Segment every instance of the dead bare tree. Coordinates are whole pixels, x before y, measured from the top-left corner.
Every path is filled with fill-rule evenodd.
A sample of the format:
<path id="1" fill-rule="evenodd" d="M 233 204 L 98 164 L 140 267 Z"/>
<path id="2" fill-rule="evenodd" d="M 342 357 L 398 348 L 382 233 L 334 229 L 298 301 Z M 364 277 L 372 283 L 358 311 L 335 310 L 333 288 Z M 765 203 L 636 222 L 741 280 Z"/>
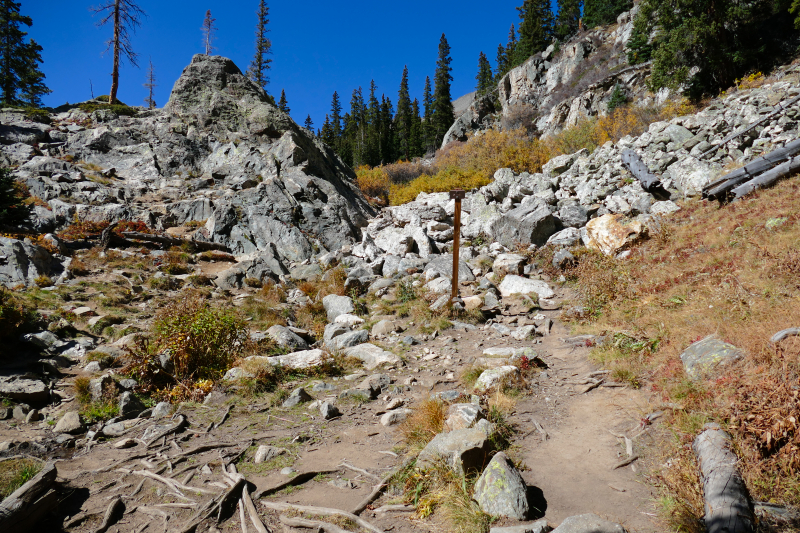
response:
<path id="1" fill-rule="evenodd" d="M 102 14 L 103 18 L 96 25 L 103 26 L 113 21 L 113 37 L 106 42 L 107 47 L 104 53 L 111 49 L 113 56 L 112 83 L 109 98 L 109 103 L 115 103 L 119 84 L 120 54 L 133 66 L 138 68 L 137 55 L 132 49 L 130 37 L 141 24 L 141 20 L 148 15 L 132 0 L 108 0 L 104 3 L 90 9 L 96 14 Z"/>
<path id="2" fill-rule="evenodd" d="M 154 99 L 154 88 L 157 86 L 155 82 L 156 78 L 154 72 L 154 67 L 152 63 L 152 59 L 150 57 L 149 61 L 149 65 L 147 74 L 146 83 L 142 85 L 149 90 L 148 97 L 144 100 L 150 110 L 156 108 L 156 103 Z"/>
<path id="3" fill-rule="evenodd" d="M 216 19 L 212 17 L 210 10 L 207 10 L 202 27 L 204 47 L 205 47 L 205 55 L 211 55 L 214 49 L 212 44 L 215 39 L 215 33 L 217 28 L 214 23 L 215 23 Z"/>

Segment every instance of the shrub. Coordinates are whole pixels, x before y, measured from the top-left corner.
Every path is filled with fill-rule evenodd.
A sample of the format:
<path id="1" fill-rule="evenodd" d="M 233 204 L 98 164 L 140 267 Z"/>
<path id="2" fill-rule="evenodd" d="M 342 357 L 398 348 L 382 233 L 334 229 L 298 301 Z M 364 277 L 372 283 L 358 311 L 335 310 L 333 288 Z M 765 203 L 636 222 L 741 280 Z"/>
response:
<path id="1" fill-rule="evenodd" d="M 31 457 L 21 457 L 23 458 L 8 460 L 0 462 L 0 500 L 6 498 L 35 476 L 42 469 L 43 463 Z"/>
<path id="2" fill-rule="evenodd" d="M 446 407 L 441 401 L 428 399 L 422 402 L 414 408 L 413 412 L 399 427 L 404 439 L 405 445 L 412 449 L 422 449 L 438 434 L 443 431 L 446 417 Z"/>
<path id="3" fill-rule="evenodd" d="M 248 334 L 243 321 L 231 310 L 213 308 L 195 292 L 169 303 L 157 313 L 153 324 L 150 338 L 141 339 L 130 351 L 131 362 L 124 371 L 136 377 L 144 389 L 153 388 L 177 382 L 187 385 L 200 380 L 218 380 L 243 350 Z M 158 354 L 170 352 L 175 371 L 168 377 L 161 369 Z"/>
<path id="4" fill-rule="evenodd" d="M 0 339 L 17 337 L 23 331 L 27 329 L 36 319 L 36 313 L 29 309 L 7 289 L 0 287 Z"/>
<path id="5" fill-rule="evenodd" d="M 48 287 L 53 286 L 54 283 L 50 277 L 46 275 L 41 275 L 36 278 L 35 279 L 34 281 L 38 287 Z"/>
<path id="6" fill-rule="evenodd" d="M 388 200 L 389 193 L 390 181 L 388 174 L 380 167 L 370 168 L 364 165 L 356 168 L 356 184 L 365 195 L 381 199 L 384 202 Z"/>

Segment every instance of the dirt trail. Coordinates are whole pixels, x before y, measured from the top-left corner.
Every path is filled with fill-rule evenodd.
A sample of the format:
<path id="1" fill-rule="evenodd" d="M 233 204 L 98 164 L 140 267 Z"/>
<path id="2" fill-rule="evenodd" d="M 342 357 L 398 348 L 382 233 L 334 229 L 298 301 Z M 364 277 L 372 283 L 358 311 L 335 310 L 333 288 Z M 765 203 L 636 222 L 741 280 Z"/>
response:
<path id="1" fill-rule="evenodd" d="M 651 533 L 666 531 L 656 520 L 649 487 L 641 479 L 638 463 L 614 470 L 610 468 L 627 456 L 624 443 L 609 432 L 634 436 L 642 417 L 649 413 L 644 392 L 604 385 L 582 394 L 583 385 L 570 384 L 599 369 L 589 361 L 587 346 L 563 341 L 571 336 L 557 318 L 559 310 L 540 311 L 555 321 L 550 334 L 537 342 L 516 340 L 482 327 L 469 331 L 447 330 L 435 339 L 410 347 L 404 355 L 408 364 L 388 372 L 394 383 L 375 401 L 360 403 L 338 399 L 341 391 L 354 387 L 368 372 L 340 378 L 326 378 L 327 386 L 315 388 L 306 380 L 289 386 L 304 386 L 318 400 L 333 400 L 341 409 L 342 417 L 327 421 L 306 404 L 290 409 L 270 407 L 268 397 L 244 398 L 233 394 L 210 405 L 182 404 L 178 411 L 187 416 L 190 430 L 180 435 L 174 443 L 158 441 L 149 449 L 139 440 L 131 449 L 114 449 L 114 443 L 125 437 L 141 439 L 146 428 L 155 423 L 147 418 L 123 435 L 93 444 L 89 452 L 81 442 L 71 458 L 58 462 L 59 476 L 71 490 L 47 526 L 61 531 L 90 532 L 98 526 L 111 498 L 123 494 L 128 511 L 109 533 L 174 531 L 185 524 L 208 495 L 187 492 L 179 496 L 160 481 L 143 477 L 140 471 L 146 470 L 177 479 L 191 478 L 186 484 L 217 492 L 225 485 L 220 466 L 245 451 L 238 467 L 258 493 L 290 479 L 281 469 L 290 467 L 296 472 L 329 471 L 311 480 L 267 496 L 269 500 L 350 510 L 368 494 L 379 479 L 404 460 L 400 453 L 401 436 L 396 427 L 385 427 L 379 422 L 388 402 L 401 397 L 410 408 L 433 393 L 450 390 L 466 391 L 457 376 L 489 347 L 532 347 L 548 368 L 533 379 L 530 395 L 521 398 L 508 420 L 518 430 L 508 453 L 527 467 L 522 476 L 540 497 L 536 505 L 553 527 L 569 516 L 591 512 L 624 525 L 630 532 Z M 363 517 L 388 532 L 449 531 L 436 514 L 424 521 L 410 512 L 375 513 L 374 509 L 388 503 L 400 503 L 400 494 L 388 492 L 363 513 Z M 50 428 L 4 423 L 0 425 L 0 440 L 48 441 Z M 253 464 L 254 445 L 272 445 L 286 451 L 265 463 Z M 228 443 L 229 446 L 182 458 L 180 454 L 199 445 Z M 274 532 L 283 530 L 276 512 L 260 509 L 263 520 Z M 219 421 L 229 405 L 234 407 L 228 420 L 221 427 L 204 432 L 211 422 Z M 239 530 L 237 515 L 217 527 L 222 531 Z M 549 435 L 545 441 L 533 422 L 534 418 Z M 339 465 L 345 463 L 367 471 L 367 475 Z M 512 525 L 516 522 L 506 519 L 492 525 Z"/>

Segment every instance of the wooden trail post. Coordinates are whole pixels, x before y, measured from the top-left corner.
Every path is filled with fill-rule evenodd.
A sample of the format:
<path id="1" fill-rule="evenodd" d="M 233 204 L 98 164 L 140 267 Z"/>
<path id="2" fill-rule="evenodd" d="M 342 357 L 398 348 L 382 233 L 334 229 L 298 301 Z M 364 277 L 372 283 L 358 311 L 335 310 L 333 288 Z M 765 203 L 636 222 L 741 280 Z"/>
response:
<path id="1" fill-rule="evenodd" d="M 449 198 L 455 200 L 454 226 L 453 257 L 452 286 L 450 305 L 458 297 L 459 269 L 460 226 L 461 224 L 461 200 L 465 198 L 465 191 L 460 189 L 454 189 L 449 192 Z"/>

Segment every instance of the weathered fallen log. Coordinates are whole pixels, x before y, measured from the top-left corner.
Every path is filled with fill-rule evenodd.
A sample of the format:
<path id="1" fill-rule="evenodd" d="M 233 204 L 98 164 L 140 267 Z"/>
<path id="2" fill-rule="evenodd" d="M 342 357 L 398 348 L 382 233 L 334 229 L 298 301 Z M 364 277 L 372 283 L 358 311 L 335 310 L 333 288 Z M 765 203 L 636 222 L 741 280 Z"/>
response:
<path id="1" fill-rule="evenodd" d="M 57 494 L 52 489 L 57 476 L 57 470 L 54 463 L 48 462 L 39 473 L 6 498 L 0 504 L 0 531 L 12 531 L 20 533 L 29 529 L 49 511 L 57 502 Z"/>
<path id="2" fill-rule="evenodd" d="M 743 167 L 735 170 L 723 176 L 703 187 L 703 196 L 709 198 L 718 198 L 723 196 L 729 191 L 740 184 L 748 181 L 778 164 L 795 155 L 800 153 L 800 139 L 788 143 L 788 144 L 782 148 L 775 150 L 752 161 Z"/>
<path id="3" fill-rule="evenodd" d="M 701 159 L 707 155 L 707 154 L 725 146 L 730 141 L 748 132 L 763 123 L 771 119 L 782 112 L 795 103 L 800 100 L 800 96 L 796 96 L 784 105 L 778 104 L 776 109 L 745 128 L 739 131 L 733 133 L 724 138 L 719 144 L 708 149 L 699 155 L 697 159 Z"/>
<path id="4" fill-rule="evenodd" d="M 169 246 L 181 246 L 185 244 L 189 244 L 193 246 L 198 250 L 205 251 L 210 251 L 214 250 L 218 251 L 229 252 L 229 249 L 224 245 L 217 243 L 193 240 L 179 238 L 166 235 L 159 235 L 134 232 L 121 232 L 125 238 L 161 244 Z"/>
<path id="5" fill-rule="evenodd" d="M 793 157 L 787 161 L 749 181 L 733 189 L 731 193 L 733 197 L 733 201 L 739 200 L 746 195 L 758 189 L 768 187 L 783 178 L 800 171 L 800 157 Z"/>
<path id="6" fill-rule="evenodd" d="M 705 425 L 704 431 L 694 440 L 693 449 L 697 457 L 700 469 L 705 503 L 705 511 L 704 520 L 708 533 L 750 533 L 754 531 L 755 518 L 747 490 L 737 466 L 738 459 L 731 449 L 731 438 L 715 423 Z"/>
<path id="7" fill-rule="evenodd" d="M 641 183 L 643 188 L 648 191 L 660 185 L 660 180 L 656 175 L 652 174 L 647 166 L 636 152 L 630 149 L 624 149 L 621 155 L 623 164 Z"/>

